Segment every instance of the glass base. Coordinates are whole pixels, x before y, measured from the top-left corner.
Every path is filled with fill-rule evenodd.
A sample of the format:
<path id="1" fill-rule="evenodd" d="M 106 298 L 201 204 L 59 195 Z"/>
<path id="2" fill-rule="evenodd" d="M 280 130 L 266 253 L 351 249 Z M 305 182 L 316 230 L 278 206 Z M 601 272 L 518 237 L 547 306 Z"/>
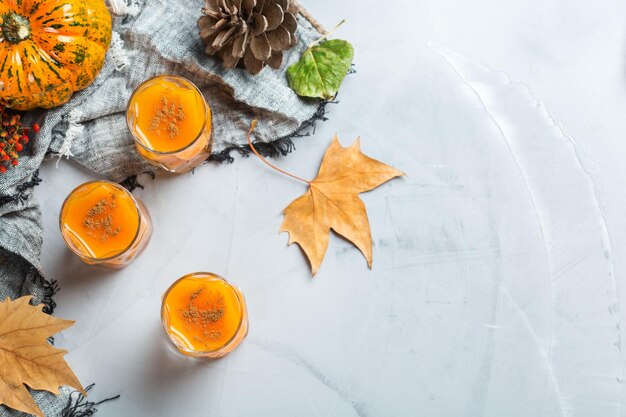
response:
<path id="1" fill-rule="evenodd" d="M 183 159 L 167 161 L 167 163 L 154 160 L 148 159 L 147 160 L 150 164 L 154 166 L 162 169 L 170 173 L 177 174 L 187 173 L 203 163 L 209 158 L 210 152 L 207 150 L 200 153 L 190 160 L 181 160 Z"/>

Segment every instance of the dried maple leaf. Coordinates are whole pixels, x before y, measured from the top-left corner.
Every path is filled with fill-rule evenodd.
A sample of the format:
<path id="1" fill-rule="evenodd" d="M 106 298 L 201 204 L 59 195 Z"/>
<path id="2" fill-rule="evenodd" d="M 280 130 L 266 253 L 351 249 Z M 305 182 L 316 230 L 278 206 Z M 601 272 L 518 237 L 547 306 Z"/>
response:
<path id="1" fill-rule="evenodd" d="M 359 138 L 349 147 L 343 149 L 336 136 L 326 152 L 317 176 L 313 181 L 308 182 L 309 190 L 303 195 L 291 203 L 284 211 L 284 221 L 280 230 L 290 233 L 289 244 L 296 243 L 303 249 L 310 262 L 313 276 L 318 271 L 327 249 L 330 229 L 341 235 L 358 247 L 365 257 L 370 268 L 372 263 L 372 241 L 370 228 L 365 206 L 358 194 L 369 191 L 396 177 L 404 175 L 401 171 L 368 157 L 361 152 Z"/>
<path id="2" fill-rule="evenodd" d="M 4 302 L 0 302 L 0 403 L 17 410 L 43 417 L 42 413 L 24 385 L 36 390 L 44 390 L 58 395 L 60 386 L 67 385 L 77 388 L 85 395 L 84 390 L 73 372 L 64 360 L 65 350 L 56 349 L 46 340 L 51 336 L 73 325 L 73 321 L 59 319 L 44 313 L 41 306 L 30 306 L 31 295 L 11 301 L 8 297 Z"/>

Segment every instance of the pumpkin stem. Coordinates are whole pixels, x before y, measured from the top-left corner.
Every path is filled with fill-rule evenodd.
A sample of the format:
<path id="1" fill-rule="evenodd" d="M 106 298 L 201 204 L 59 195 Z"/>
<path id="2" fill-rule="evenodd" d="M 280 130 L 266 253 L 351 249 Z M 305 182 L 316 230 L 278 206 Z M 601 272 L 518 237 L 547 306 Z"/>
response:
<path id="1" fill-rule="evenodd" d="M 28 19 L 16 13 L 12 12 L 2 16 L 2 33 L 5 40 L 15 44 L 16 44 L 31 37 L 31 28 Z"/>

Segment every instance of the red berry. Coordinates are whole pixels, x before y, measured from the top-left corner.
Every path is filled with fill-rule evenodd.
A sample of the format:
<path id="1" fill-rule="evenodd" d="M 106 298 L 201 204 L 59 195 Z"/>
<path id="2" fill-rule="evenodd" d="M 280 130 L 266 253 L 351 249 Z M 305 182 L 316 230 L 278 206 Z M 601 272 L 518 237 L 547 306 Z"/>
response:
<path id="1" fill-rule="evenodd" d="M 22 142 L 25 144 L 29 142 L 29 138 L 26 136 L 25 135 L 22 139 Z"/>
<path id="2" fill-rule="evenodd" d="M 6 172 L 6 167 L 4 165 L 0 165 L 0 174 L 2 174 Z"/>
<path id="3" fill-rule="evenodd" d="M 0 149 L 3 149 L 6 145 L 6 143 L 2 142 L 0 142 Z"/>
<path id="4" fill-rule="evenodd" d="M 16 166 L 18 166 L 18 162 L 19 163 L 17 159 L 13 159 L 11 162 L 11 165 Z"/>
<path id="5" fill-rule="evenodd" d="M 17 152 L 18 151 L 19 152 L 23 150 L 23 148 L 22 144 L 18 144 L 20 143 L 16 144 L 15 148 Z"/>
<path id="6" fill-rule="evenodd" d="M 11 158 L 9 156 L 5 154 L 6 155 L 3 155 L 2 159 L 3 161 L 7 161 Z"/>
<path id="7" fill-rule="evenodd" d="M 28 140 L 28 136 L 26 135 L 24 135 L 20 138 L 23 140 Z"/>
<path id="8" fill-rule="evenodd" d="M 40 131 L 40 127 L 39 124 L 35 123 L 32 127 L 34 132 L 36 133 Z"/>

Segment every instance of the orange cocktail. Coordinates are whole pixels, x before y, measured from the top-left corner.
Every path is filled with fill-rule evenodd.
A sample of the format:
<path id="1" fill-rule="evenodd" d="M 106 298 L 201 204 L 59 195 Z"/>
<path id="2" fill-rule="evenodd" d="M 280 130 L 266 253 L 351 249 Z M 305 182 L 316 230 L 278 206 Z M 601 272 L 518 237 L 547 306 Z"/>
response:
<path id="1" fill-rule="evenodd" d="M 134 199 L 131 193 L 118 184 L 106 181 L 93 181 L 81 185 L 72 191 L 63 204 L 60 215 L 60 227 L 62 235 L 68 247 L 84 261 L 90 264 L 97 264 L 114 268 L 122 268 L 131 262 L 145 247 L 151 234 L 151 224 L 149 215 L 142 203 Z"/>
<path id="2" fill-rule="evenodd" d="M 127 124 L 134 138 L 138 152 L 151 163 L 171 172 L 179 173 L 186 172 L 205 161 L 210 156 L 212 121 L 210 107 L 197 87 L 185 78 L 171 75 L 165 75 L 152 78 L 141 84 L 132 95 L 127 110 Z"/>
<path id="3" fill-rule="evenodd" d="M 247 335 L 248 327 L 247 309 L 242 292 L 222 278 L 212 273 L 193 273 L 185 276 L 176 281 L 163 295 L 161 314 L 164 328 L 169 338 L 182 353 L 192 356 L 215 358 L 221 357 L 229 353 L 236 348 Z"/>

